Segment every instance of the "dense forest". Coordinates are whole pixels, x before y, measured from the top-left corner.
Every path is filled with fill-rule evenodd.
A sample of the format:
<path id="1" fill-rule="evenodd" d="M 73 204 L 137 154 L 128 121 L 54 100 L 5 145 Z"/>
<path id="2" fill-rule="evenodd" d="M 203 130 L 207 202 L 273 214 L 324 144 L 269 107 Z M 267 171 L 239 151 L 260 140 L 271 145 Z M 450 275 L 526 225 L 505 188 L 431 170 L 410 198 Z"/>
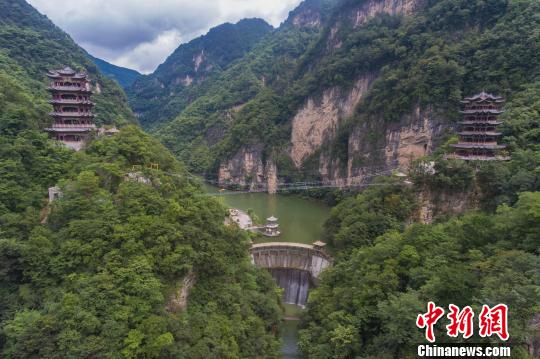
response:
<path id="1" fill-rule="evenodd" d="M 115 358 L 119 357 L 140 358 L 211 358 L 277 357 L 280 342 L 276 335 L 281 314 L 278 291 L 270 275 L 251 266 L 247 252 L 250 240 L 244 232 L 222 225 L 226 210 L 219 202 L 203 194 L 198 184 L 160 143 L 133 125 L 126 124 L 133 119 L 121 88 L 104 77 L 69 37 L 23 1 L 0 1 L 0 238 L 0 356 L 4 358 Z M 45 70 L 65 65 L 88 70 L 95 86 L 99 83 L 102 91 L 96 95 L 98 121 L 123 126 L 118 136 L 93 139 L 85 151 L 74 152 L 49 139 L 42 129 L 49 122 Z M 176 300 L 186 277 L 192 278 L 188 309 Z M 47 187 L 60 186 L 62 196 L 51 203 L 47 202 Z M 132 181 L 126 175 L 134 171 L 133 166 L 137 168 L 144 181 Z M 154 170 L 145 167 L 154 163 Z"/>
<path id="2" fill-rule="evenodd" d="M 539 332 L 532 322 L 540 308 L 540 258 L 540 192 L 522 192 L 514 206 L 500 205 L 495 213 L 472 212 L 456 218 L 429 225 L 417 223 L 406 225 L 407 219 L 411 218 L 417 204 L 414 189 L 398 189 L 390 185 L 368 190 L 356 197 L 347 199 L 333 209 L 331 218 L 326 224 L 327 239 L 335 249 L 338 260 L 335 266 L 324 273 L 320 286 L 311 292 L 300 336 L 300 348 L 308 358 L 417 358 L 417 344 L 425 341 L 422 331 L 413 329 L 417 314 L 425 312 L 427 301 L 433 301 L 443 307 L 453 304 L 463 307 L 469 305 L 479 313 L 483 304 L 493 305 L 504 302 L 509 308 L 509 320 L 510 343 L 513 347 L 512 358 L 528 358 L 527 347 Z M 460 342 L 445 335 L 444 323 L 438 323 L 436 330 L 437 344 Z M 475 336 L 465 341 L 469 343 L 489 342 L 488 338 L 480 338 L 475 331 Z M 498 343 L 494 337 L 491 342 Z"/>
<path id="3" fill-rule="evenodd" d="M 458 117 L 459 101 L 463 96 L 484 89 L 507 97 L 501 129 L 510 160 L 478 163 L 446 159 L 456 136 L 443 136 L 434 150 L 410 163 L 407 183 L 399 176 L 377 177 L 365 191 L 315 190 L 307 194 L 336 204 L 324 226 L 324 239 L 335 261 L 310 293 L 307 308 L 301 316 L 299 348 L 305 358 L 414 358 L 423 333 L 414 326 L 416 315 L 425 311 L 426 303 L 470 305 L 477 313 L 483 304 L 508 304 L 512 358 L 530 358 L 527 345 L 540 336 L 533 322 L 540 311 L 540 7 L 538 0 L 430 0 L 416 2 L 412 15 L 378 13 L 357 26 L 349 15 L 375 0 L 305 0 L 277 30 L 256 18 L 221 26 L 181 47 L 152 75 L 136 78 L 127 96 L 70 37 L 22 0 L 0 0 L 0 357 L 11 358 L 278 358 L 280 346 L 281 292 L 267 272 L 254 267 L 248 258 L 249 236 L 235 226 L 225 226 L 226 207 L 205 193 L 191 171 L 214 177 L 222 161 L 231 157 L 243 144 L 261 143 L 265 158 L 273 158 L 283 179 L 292 180 L 312 177 L 322 150 L 334 159 L 366 166 L 378 157 L 350 153 L 349 138 L 361 127 L 372 149 L 381 147 L 386 129 L 417 109 L 428 112 L 450 129 Z M 96 123 L 116 125 L 122 130 L 112 137 L 93 138 L 84 151 L 74 152 L 49 139 L 42 130 L 50 121 L 45 72 L 67 66 L 88 71 L 95 91 Z M 368 91 L 351 115 L 341 121 L 334 135 L 298 169 L 290 158 L 291 119 L 308 98 L 322 94 L 328 88 L 349 89 L 364 74 L 373 79 Z M 420 213 L 426 196 L 442 208 L 445 200 L 465 198 L 471 202 L 461 213 L 442 212 L 422 224 Z M 438 343 L 461 342 L 445 335 L 442 321 L 435 327 Z M 58 185 L 62 196 L 49 203 L 46 189 Z M 496 339 L 474 336 L 469 342 L 487 343 Z M 148 134 L 136 125 L 136 112 Z"/>

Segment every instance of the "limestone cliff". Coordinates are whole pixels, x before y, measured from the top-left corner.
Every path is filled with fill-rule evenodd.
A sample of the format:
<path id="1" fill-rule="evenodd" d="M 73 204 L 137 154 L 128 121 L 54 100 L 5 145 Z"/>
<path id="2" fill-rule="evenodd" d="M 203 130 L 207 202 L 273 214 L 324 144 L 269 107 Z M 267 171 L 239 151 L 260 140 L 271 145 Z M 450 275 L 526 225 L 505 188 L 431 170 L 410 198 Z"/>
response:
<path id="1" fill-rule="evenodd" d="M 436 116 L 430 108 L 422 112 L 418 107 L 411 114 L 404 116 L 397 122 L 388 124 L 383 121 L 375 121 L 370 125 L 365 124 L 355 127 L 349 137 L 347 172 L 347 178 L 355 180 L 351 182 L 360 182 L 366 173 L 396 169 L 406 171 L 411 161 L 418 158 L 431 153 L 438 143 L 441 137 L 449 128 L 443 125 L 444 121 Z M 377 139 L 377 135 L 382 136 Z"/>
<path id="2" fill-rule="evenodd" d="M 410 15 L 421 5 L 422 1 L 418 0 L 370 0 L 362 3 L 351 15 L 355 26 L 357 27 L 365 23 L 370 18 L 378 14 L 383 13 L 391 15 Z"/>
<path id="3" fill-rule="evenodd" d="M 298 112 L 292 120 L 291 146 L 292 145 L 290 156 L 297 168 L 300 167 L 304 159 L 318 150 L 324 141 L 332 138 L 341 120 L 351 115 L 354 109 L 368 89 L 370 83 L 373 78 L 370 74 L 357 79 L 352 89 L 347 92 L 337 86 L 324 91 L 320 98 L 308 98 L 305 104 Z"/>
<path id="4" fill-rule="evenodd" d="M 271 193 L 275 193 L 277 189 L 277 178 L 278 174 L 276 164 L 271 160 L 267 160 L 263 163 L 263 146 L 260 142 L 242 146 L 238 152 L 231 158 L 221 163 L 219 168 L 218 181 L 220 186 L 225 186 L 233 184 L 247 187 L 251 190 L 264 189 Z"/>
<path id="5" fill-rule="evenodd" d="M 378 171 L 399 168 L 406 168 L 410 160 L 431 152 L 442 130 L 440 123 L 431 116 L 429 111 L 422 112 L 418 109 L 397 123 L 383 126 L 356 126 L 348 137 L 348 150 L 346 156 L 339 156 L 329 148 L 334 141 L 341 126 L 349 117 L 353 116 L 377 76 L 376 71 L 360 74 L 349 86 L 335 86 L 323 89 L 307 97 L 296 111 L 290 120 L 290 142 L 288 148 L 281 148 L 277 151 L 285 151 L 296 168 L 324 180 L 332 180 L 335 185 L 342 185 L 362 181 L 363 177 Z M 371 0 L 363 1 L 344 12 L 329 23 L 325 23 L 324 1 L 305 1 L 290 14 L 286 24 L 295 27 L 320 28 L 327 25 L 329 30 L 323 37 L 326 44 L 324 51 L 331 54 L 341 48 L 340 31 L 344 28 L 357 28 L 365 24 L 368 20 L 381 13 L 392 15 L 411 15 L 423 4 L 423 0 Z M 257 188 L 268 184 L 268 178 L 276 178 L 272 183 L 277 183 L 277 178 L 280 169 L 269 165 L 262 157 L 263 145 L 245 145 L 229 159 L 221 162 L 219 169 L 219 182 L 223 184 L 227 182 Z M 307 162 L 312 167 L 306 170 Z M 374 136 L 379 137 L 376 141 L 372 140 Z M 317 168 L 313 168 L 314 162 Z"/>
<path id="6" fill-rule="evenodd" d="M 468 210 L 478 208 L 479 193 L 474 190 L 461 191 L 457 192 L 445 191 L 441 191 L 425 188 L 418 193 L 418 209 L 414 219 L 424 223 L 431 223 L 438 217 L 450 215 L 456 215 L 464 213 Z"/>

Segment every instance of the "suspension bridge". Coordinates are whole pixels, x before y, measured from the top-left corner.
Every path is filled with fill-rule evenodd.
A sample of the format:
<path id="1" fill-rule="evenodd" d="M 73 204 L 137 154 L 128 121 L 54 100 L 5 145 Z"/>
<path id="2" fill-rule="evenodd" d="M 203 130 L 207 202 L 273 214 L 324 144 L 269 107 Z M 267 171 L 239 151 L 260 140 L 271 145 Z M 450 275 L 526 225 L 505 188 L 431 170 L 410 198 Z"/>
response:
<path id="1" fill-rule="evenodd" d="M 348 177 L 347 179 L 302 181 L 290 182 L 281 181 L 274 184 L 274 190 L 279 193 L 315 189 L 329 189 L 333 188 L 344 189 L 358 189 L 375 186 L 399 186 L 413 184 L 406 179 L 406 175 L 395 170 L 386 170 L 360 176 Z M 187 177 L 193 180 L 215 187 L 222 187 L 218 191 L 205 193 L 206 196 L 225 196 L 239 194 L 260 193 L 264 193 L 268 192 L 268 185 L 265 183 L 260 183 L 246 189 L 250 185 L 240 186 L 245 188 L 232 189 L 222 188 L 229 186 L 238 186 L 233 183 L 225 183 L 195 175 L 188 172 L 184 173 L 178 173 L 163 171 L 164 174 L 183 178 Z M 402 181 L 391 183 L 374 183 L 370 181 L 375 177 L 384 176 L 391 175 L 402 178 Z M 153 164 L 145 167 L 152 170 L 159 170 L 159 166 Z M 133 170 L 138 169 L 142 169 L 142 166 L 134 166 Z"/>

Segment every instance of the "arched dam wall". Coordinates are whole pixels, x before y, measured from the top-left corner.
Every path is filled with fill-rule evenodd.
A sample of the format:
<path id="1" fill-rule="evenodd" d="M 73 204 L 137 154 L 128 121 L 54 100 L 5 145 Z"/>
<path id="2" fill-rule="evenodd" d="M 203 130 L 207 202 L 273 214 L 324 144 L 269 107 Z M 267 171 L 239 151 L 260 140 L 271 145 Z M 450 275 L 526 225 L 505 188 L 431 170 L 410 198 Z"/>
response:
<path id="1" fill-rule="evenodd" d="M 332 259 L 320 246 L 297 243 L 279 242 L 270 242 L 268 243 L 254 244 L 250 250 L 252 261 L 257 267 L 264 268 L 268 270 L 277 282 L 278 286 L 284 289 L 283 302 L 303 306 L 307 303 L 308 292 L 310 287 L 317 284 L 321 272 L 326 268 L 332 265 Z"/>

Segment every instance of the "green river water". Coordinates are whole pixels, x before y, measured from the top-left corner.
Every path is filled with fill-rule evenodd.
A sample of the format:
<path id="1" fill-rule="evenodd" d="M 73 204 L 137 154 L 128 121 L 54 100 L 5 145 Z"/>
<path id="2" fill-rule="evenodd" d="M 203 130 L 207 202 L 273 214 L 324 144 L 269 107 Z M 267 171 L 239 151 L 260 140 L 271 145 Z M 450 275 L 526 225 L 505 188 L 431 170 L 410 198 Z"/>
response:
<path id="1" fill-rule="evenodd" d="M 309 244 L 322 239 L 323 225 L 330 213 L 329 207 L 317 201 L 301 198 L 297 196 L 277 195 L 271 195 L 264 193 L 244 193 L 216 196 L 228 208 L 235 208 L 245 211 L 251 208 L 264 224 L 267 217 L 273 216 L 277 217 L 281 232 L 281 236 L 274 238 L 263 237 L 260 241 L 272 241 L 304 243 Z M 282 350 L 282 358 L 287 359 L 299 358 L 297 345 L 298 337 L 298 320 L 285 320 L 282 326 L 281 335 L 283 343 Z M 287 305 L 285 316 L 293 316 L 298 314 L 299 306 L 296 310 Z M 208 188 L 208 192 L 216 192 L 216 188 Z"/>
<path id="2" fill-rule="evenodd" d="M 260 241 L 294 242 L 310 244 L 318 240 L 322 240 L 323 224 L 329 215 L 330 209 L 329 207 L 317 201 L 301 198 L 297 196 L 278 195 L 271 195 L 264 193 L 243 193 L 217 196 L 227 207 L 240 209 L 246 211 L 251 208 L 263 224 L 266 222 L 266 218 L 273 216 L 277 217 L 281 232 L 281 236 L 274 238 L 265 238 Z"/>

